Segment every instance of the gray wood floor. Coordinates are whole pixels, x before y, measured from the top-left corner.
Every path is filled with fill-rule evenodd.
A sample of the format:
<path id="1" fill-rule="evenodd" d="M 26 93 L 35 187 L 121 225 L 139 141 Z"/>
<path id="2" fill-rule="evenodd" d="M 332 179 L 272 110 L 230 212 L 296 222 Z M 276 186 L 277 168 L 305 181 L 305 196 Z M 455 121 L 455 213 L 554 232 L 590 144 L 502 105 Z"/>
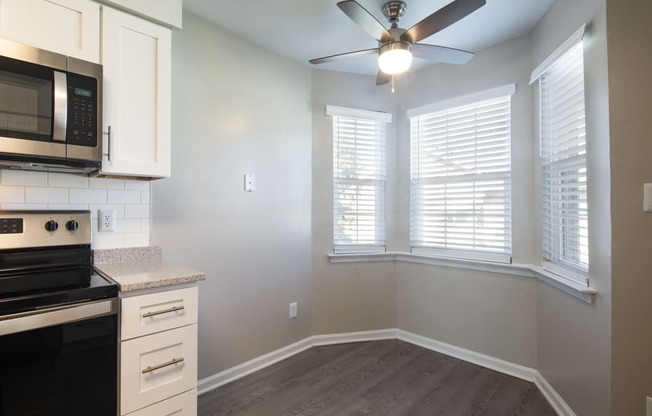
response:
<path id="1" fill-rule="evenodd" d="M 407 416 L 429 415 L 454 416 L 557 416 L 536 386 L 531 383 L 512 377 L 398 340 L 389 340 L 315 347 L 246 377 L 199 396 L 199 416 L 231 415 L 236 416 L 279 416 L 283 415 L 302 416 L 310 415 L 329 416 L 366 415 Z"/>

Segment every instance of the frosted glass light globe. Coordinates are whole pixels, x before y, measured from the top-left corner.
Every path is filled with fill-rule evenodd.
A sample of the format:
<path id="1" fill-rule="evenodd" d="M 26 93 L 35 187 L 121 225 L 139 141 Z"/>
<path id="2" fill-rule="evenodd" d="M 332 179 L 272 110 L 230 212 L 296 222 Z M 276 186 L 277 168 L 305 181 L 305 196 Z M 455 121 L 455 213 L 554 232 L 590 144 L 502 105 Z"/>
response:
<path id="1" fill-rule="evenodd" d="M 399 74 L 408 70 L 411 65 L 412 60 L 411 47 L 409 43 L 399 41 L 386 44 L 381 47 L 379 53 L 378 61 L 380 69 L 383 72 L 390 75 Z"/>

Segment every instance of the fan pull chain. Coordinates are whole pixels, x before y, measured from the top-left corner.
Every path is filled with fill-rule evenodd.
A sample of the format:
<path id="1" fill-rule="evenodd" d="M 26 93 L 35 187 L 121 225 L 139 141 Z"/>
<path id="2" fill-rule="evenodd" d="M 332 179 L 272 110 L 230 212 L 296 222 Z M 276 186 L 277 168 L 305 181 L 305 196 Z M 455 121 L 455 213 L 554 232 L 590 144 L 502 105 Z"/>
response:
<path id="1" fill-rule="evenodd" d="M 391 78 L 391 91 L 393 95 L 395 92 L 395 75 L 393 74 Z"/>

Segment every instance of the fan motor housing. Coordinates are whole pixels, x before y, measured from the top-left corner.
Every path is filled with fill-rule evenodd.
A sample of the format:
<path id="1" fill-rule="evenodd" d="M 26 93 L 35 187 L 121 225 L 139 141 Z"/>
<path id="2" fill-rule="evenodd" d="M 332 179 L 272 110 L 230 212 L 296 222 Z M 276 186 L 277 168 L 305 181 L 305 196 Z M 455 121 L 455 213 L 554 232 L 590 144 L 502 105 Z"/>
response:
<path id="1" fill-rule="evenodd" d="M 407 9 L 406 3 L 399 1 L 390 1 L 384 5 L 382 10 L 384 15 L 392 25 L 398 23 L 405 13 Z"/>

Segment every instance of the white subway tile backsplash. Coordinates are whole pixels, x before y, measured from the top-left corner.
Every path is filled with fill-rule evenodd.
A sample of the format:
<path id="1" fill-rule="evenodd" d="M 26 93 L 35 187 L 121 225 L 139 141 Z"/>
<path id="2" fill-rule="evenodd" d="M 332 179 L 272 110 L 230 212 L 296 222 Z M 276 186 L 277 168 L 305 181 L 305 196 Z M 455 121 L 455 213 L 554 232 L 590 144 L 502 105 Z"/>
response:
<path id="1" fill-rule="evenodd" d="M 14 170 L 4 170 L 0 173 L 3 185 L 26 186 L 47 187 L 48 173 L 44 172 L 37 172 Z"/>
<path id="2" fill-rule="evenodd" d="M 70 189 L 70 203 L 104 204 L 108 203 L 107 202 L 107 191 L 103 189 Z"/>
<path id="3" fill-rule="evenodd" d="M 67 174 L 59 173 L 48 173 L 48 186 L 51 187 L 76 188 L 89 188 L 89 178 L 84 176 Z"/>
<path id="4" fill-rule="evenodd" d="M 141 191 L 141 204 L 150 204 L 151 194 L 151 192 L 149 191 Z"/>
<path id="5" fill-rule="evenodd" d="M 89 187 L 97 189 L 125 189 L 125 181 L 123 180 L 111 178 L 89 178 Z"/>
<path id="6" fill-rule="evenodd" d="M 133 190 L 108 190 L 108 203 L 113 204 L 141 204 L 141 191 Z"/>
<path id="7" fill-rule="evenodd" d="M 69 190 L 65 188 L 30 187 L 25 187 L 25 202 L 30 203 L 69 203 Z"/>
<path id="8" fill-rule="evenodd" d="M 149 233 L 128 233 L 124 235 L 124 243 L 125 247 L 136 247 L 149 246 L 150 242 L 150 238 Z"/>
<path id="9" fill-rule="evenodd" d="M 120 233 L 137 233 L 141 232 L 141 219 L 128 219 L 124 218 L 116 221 L 116 231 Z"/>
<path id="10" fill-rule="evenodd" d="M 98 249 L 121 248 L 125 247 L 125 234 L 109 233 L 97 233 L 92 235 L 92 248 L 96 250 Z"/>
<path id="11" fill-rule="evenodd" d="M 124 187 L 125 189 L 134 190 L 150 190 L 150 182 L 148 181 L 136 180 L 125 180 Z"/>
<path id="12" fill-rule="evenodd" d="M 149 245 L 150 219 L 150 185 L 148 181 L 101 178 L 89 178 L 82 176 L 58 173 L 35 172 L 0 170 L 0 209 L 7 210 L 91 210 L 93 249 L 100 249 L 145 246 Z M 98 209 L 116 209 L 116 232 L 98 233 Z"/>
<path id="13" fill-rule="evenodd" d="M 125 218 L 136 218 L 141 219 L 150 217 L 150 205 L 125 205 Z"/>
<path id="14" fill-rule="evenodd" d="M 5 203 L 25 203 L 25 188 L 20 186 L 4 186 L 0 185 L 0 202 Z"/>

